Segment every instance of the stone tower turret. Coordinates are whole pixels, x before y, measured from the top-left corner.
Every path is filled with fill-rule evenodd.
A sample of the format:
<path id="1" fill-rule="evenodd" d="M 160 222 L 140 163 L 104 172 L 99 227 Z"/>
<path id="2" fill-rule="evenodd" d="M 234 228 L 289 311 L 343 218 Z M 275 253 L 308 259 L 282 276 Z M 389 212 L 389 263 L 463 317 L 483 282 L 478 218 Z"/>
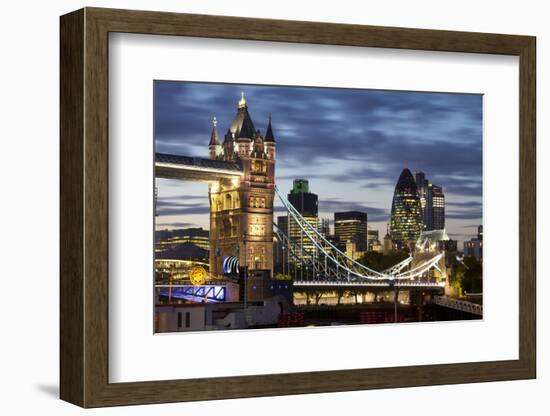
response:
<path id="1" fill-rule="evenodd" d="M 275 139 L 272 128 L 271 117 L 271 113 L 269 116 L 269 120 L 264 141 L 266 154 L 269 160 L 270 159 L 275 160 L 276 156 L 276 144 Z"/>
<path id="2" fill-rule="evenodd" d="M 210 200 L 210 273 L 216 277 L 223 277 L 223 260 L 229 257 L 238 257 L 240 267 L 246 267 L 250 270 L 257 270 L 272 275 L 273 271 L 273 211 L 275 176 L 275 142 L 270 122 L 268 128 L 266 138 L 262 137 L 260 131 L 256 130 L 248 111 L 248 105 L 242 93 L 237 112 L 224 138 L 223 145 L 223 154 L 220 159 L 237 162 L 242 168 L 243 175 L 240 179 L 223 178 L 209 186 Z"/>
<path id="3" fill-rule="evenodd" d="M 222 153 L 222 149 L 219 140 L 217 129 L 217 120 L 215 116 L 212 121 L 213 125 L 213 127 L 209 144 L 209 159 L 218 159 L 221 155 Z"/>

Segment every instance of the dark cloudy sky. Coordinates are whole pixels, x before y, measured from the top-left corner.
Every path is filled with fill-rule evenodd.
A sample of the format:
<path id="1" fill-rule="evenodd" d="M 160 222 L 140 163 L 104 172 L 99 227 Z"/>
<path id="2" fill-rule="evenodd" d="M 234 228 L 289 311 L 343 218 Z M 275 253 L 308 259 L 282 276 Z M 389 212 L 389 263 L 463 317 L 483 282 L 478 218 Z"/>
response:
<path id="1" fill-rule="evenodd" d="M 368 212 L 369 228 L 379 229 L 382 238 L 389 218 L 394 187 L 403 168 L 407 167 L 413 172 L 420 170 L 434 183 L 443 187 L 446 198 L 446 227 L 451 237 L 462 241 L 473 236 L 482 216 L 482 95 L 343 89 L 197 83 L 156 81 L 154 111 L 156 152 L 207 157 L 213 116 L 217 117 L 219 133 L 222 139 L 236 113 L 240 93 L 244 92 L 255 127 L 264 133 L 270 112 L 277 145 L 276 182 L 285 193 L 290 190 L 293 178 L 307 178 L 310 182 L 310 190 L 319 195 L 320 217 L 332 219 L 334 211 L 359 210 Z M 157 229 L 182 227 L 194 225 L 208 228 L 208 210 L 207 185 L 202 183 L 172 181 L 159 179 Z"/>

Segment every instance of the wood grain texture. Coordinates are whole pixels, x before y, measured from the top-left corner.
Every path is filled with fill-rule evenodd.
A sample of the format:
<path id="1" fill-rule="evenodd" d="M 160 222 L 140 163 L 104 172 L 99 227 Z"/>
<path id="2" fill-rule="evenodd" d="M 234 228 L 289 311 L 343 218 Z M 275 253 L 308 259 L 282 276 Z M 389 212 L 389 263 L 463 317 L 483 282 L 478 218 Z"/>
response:
<path id="1" fill-rule="evenodd" d="M 533 37 L 528 45 L 523 49 L 520 55 L 520 101 L 519 105 L 520 125 L 519 137 L 520 175 L 519 187 L 520 201 L 519 211 L 520 221 L 519 227 L 520 233 L 520 240 L 519 273 L 520 277 L 519 288 L 519 317 L 520 359 L 532 378 L 536 378 L 536 42 Z"/>
<path id="2" fill-rule="evenodd" d="M 61 397 L 69 402 L 88 407 L 312 393 L 534 378 L 536 373 L 535 294 L 536 200 L 535 187 L 535 41 L 534 37 L 350 25 L 105 9 L 87 8 L 61 17 Z M 519 324 L 519 360 L 333 371 L 198 379 L 178 380 L 131 383 L 108 383 L 108 36 L 108 32 L 117 32 L 287 42 L 514 55 L 520 56 L 520 235 Z"/>
<path id="3" fill-rule="evenodd" d="M 84 62 L 84 12 L 80 10 L 61 19 L 60 26 L 61 33 L 60 40 L 60 187 L 60 398 L 79 405 L 84 405 L 83 379 L 85 371 L 82 353 L 84 346 L 84 321 L 83 306 L 84 302 L 83 273 L 84 238 L 83 219 L 84 215 L 83 206 L 84 189 L 83 184 L 83 174 L 84 160 L 83 155 L 84 121 L 84 80 L 83 76 Z"/>

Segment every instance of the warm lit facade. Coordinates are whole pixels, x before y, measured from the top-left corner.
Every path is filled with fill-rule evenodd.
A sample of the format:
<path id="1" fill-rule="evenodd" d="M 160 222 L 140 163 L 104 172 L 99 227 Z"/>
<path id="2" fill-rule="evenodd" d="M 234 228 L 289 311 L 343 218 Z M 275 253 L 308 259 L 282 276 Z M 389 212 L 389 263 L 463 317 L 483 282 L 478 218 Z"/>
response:
<path id="1" fill-rule="evenodd" d="M 155 252 L 162 252 L 171 249 L 180 244 L 184 244 L 188 243 L 193 244 L 205 250 L 209 251 L 209 231 L 201 228 L 185 228 L 187 229 L 164 230 L 155 231 Z"/>
<path id="2" fill-rule="evenodd" d="M 346 212 L 336 212 L 334 215 L 334 223 L 335 235 L 340 242 L 341 247 L 346 247 L 346 245 L 351 239 L 355 244 L 358 251 L 366 251 L 368 226 L 367 221 L 367 213 L 355 211 L 348 211 Z"/>
<path id="3" fill-rule="evenodd" d="M 318 206 L 318 195 L 313 193 L 309 192 L 309 182 L 305 179 L 295 179 L 293 182 L 293 188 L 287 196 L 289 201 L 300 214 L 304 220 L 317 230 L 319 229 Z M 313 243 L 306 237 L 298 223 L 293 218 L 289 218 L 288 223 L 288 238 L 297 245 L 299 251 L 303 251 L 305 255 L 315 253 L 316 249 Z M 290 263 L 295 260 L 289 259 Z"/>
<path id="4" fill-rule="evenodd" d="M 175 259 L 168 259 L 156 258 L 154 264 L 155 272 L 158 280 L 166 279 L 167 280 L 189 280 L 189 274 L 192 269 L 198 266 L 205 268 L 208 268 L 208 264 L 204 262 L 199 261 Z"/>
<path id="5" fill-rule="evenodd" d="M 353 239 L 348 239 L 345 248 L 345 252 L 346 256 L 350 258 L 350 259 L 357 260 L 361 258 L 365 253 L 364 249 L 359 248 L 355 240 Z"/>
<path id="6" fill-rule="evenodd" d="M 409 169 L 405 168 L 402 172 L 395 187 L 392 205 L 390 227 L 390 232 L 393 243 L 402 248 L 415 243 L 419 236 L 423 226 L 420 198 L 417 189 L 416 183 Z"/>
<path id="7" fill-rule="evenodd" d="M 219 276 L 223 274 L 222 265 L 223 259 L 229 256 L 238 257 L 240 266 L 246 265 L 251 270 L 268 270 L 273 273 L 273 207 L 275 176 L 276 146 L 270 119 L 264 136 L 255 128 L 249 113 L 247 103 L 243 95 L 239 101 L 237 113 L 221 144 L 219 140 L 215 119 L 209 146 L 209 158 L 230 161 L 236 161 L 241 164 L 243 172 L 242 179 L 223 179 L 209 184 L 210 213 L 210 274 Z"/>

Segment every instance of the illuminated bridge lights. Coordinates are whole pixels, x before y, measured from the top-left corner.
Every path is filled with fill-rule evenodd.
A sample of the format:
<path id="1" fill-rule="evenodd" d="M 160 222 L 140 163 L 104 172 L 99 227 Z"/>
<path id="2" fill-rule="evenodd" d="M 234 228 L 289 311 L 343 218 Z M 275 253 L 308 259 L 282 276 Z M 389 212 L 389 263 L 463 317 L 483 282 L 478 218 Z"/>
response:
<path id="1" fill-rule="evenodd" d="M 412 261 L 411 257 L 382 272 L 375 271 L 349 257 L 335 246 L 321 234 L 318 230 L 302 217 L 292 204 L 288 201 L 279 189 L 275 185 L 275 192 L 293 220 L 298 226 L 303 239 L 309 240 L 313 246 L 313 250 L 307 251 L 303 244 L 298 245 L 282 233 L 275 224 L 275 234 L 282 244 L 288 248 L 288 254 L 299 261 L 307 269 L 313 271 L 313 275 L 323 279 L 329 277 L 328 281 L 353 282 L 364 282 L 368 285 L 373 282 L 383 282 L 382 285 L 389 285 L 388 281 L 397 281 L 401 282 L 407 280 L 415 281 L 421 279 L 433 268 L 438 268 L 437 263 L 444 258 L 443 252 L 421 262 L 409 270 L 403 271 Z"/>
<path id="2" fill-rule="evenodd" d="M 395 283 L 371 281 L 357 282 L 349 281 L 351 282 L 343 281 L 294 281 L 294 287 L 326 287 L 330 286 L 347 287 L 405 287 L 409 288 L 412 287 L 435 288 L 443 288 L 446 284 L 443 282 L 416 282 L 418 281 L 410 282 L 402 281 Z"/>
<path id="3" fill-rule="evenodd" d="M 155 285 L 155 287 L 159 289 L 160 295 L 173 298 L 193 301 L 198 302 L 214 303 L 226 301 L 226 287 L 221 285 L 203 285 L 199 286 L 187 285 L 164 285 Z"/>
<path id="4" fill-rule="evenodd" d="M 239 261 L 237 257 L 232 256 L 228 256 L 223 259 L 223 270 L 224 274 L 232 274 L 237 275 L 239 272 Z"/>

